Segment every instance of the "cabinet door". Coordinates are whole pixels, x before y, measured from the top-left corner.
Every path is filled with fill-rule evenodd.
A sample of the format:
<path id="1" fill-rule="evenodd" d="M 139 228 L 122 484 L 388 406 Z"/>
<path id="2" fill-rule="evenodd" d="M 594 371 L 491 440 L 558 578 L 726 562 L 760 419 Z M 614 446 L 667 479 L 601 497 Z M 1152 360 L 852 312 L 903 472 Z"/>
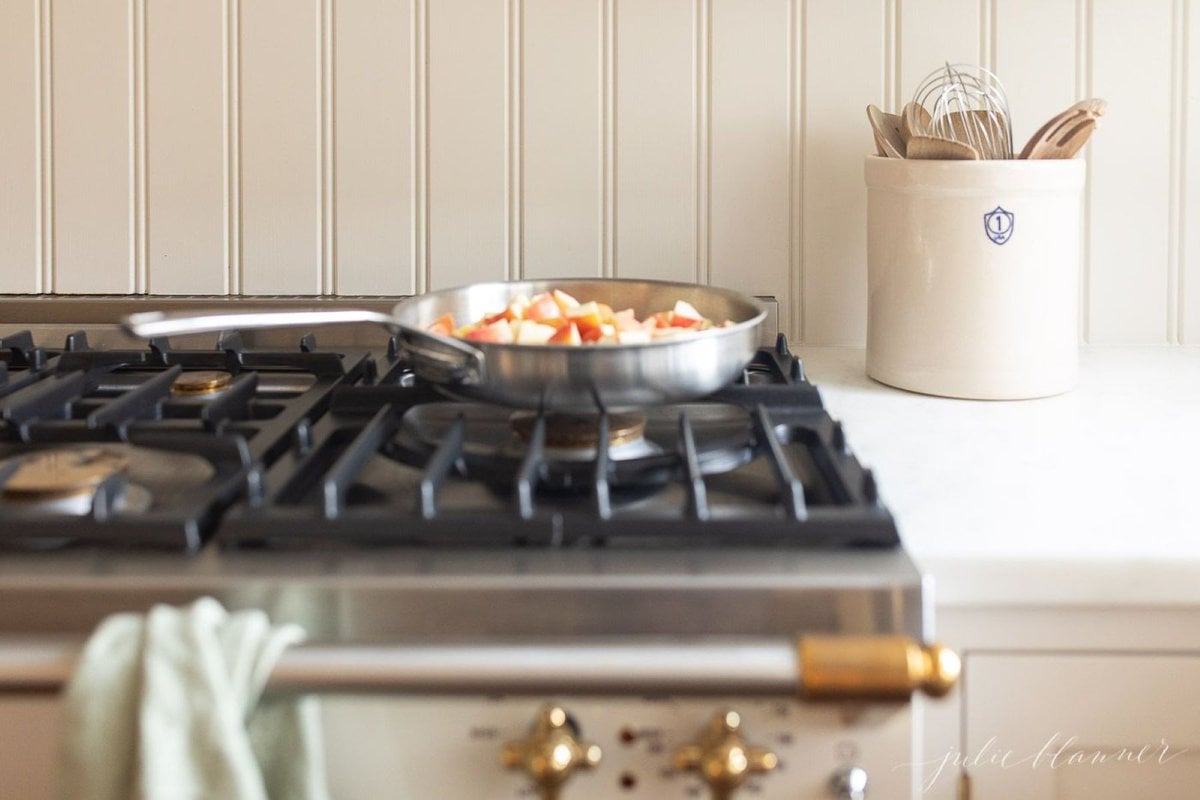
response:
<path id="1" fill-rule="evenodd" d="M 966 665 L 965 726 L 962 751 L 927 756 L 938 761 L 947 760 L 940 776 L 935 762 L 926 780 L 954 781 L 963 762 L 971 778 L 972 800 L 1123 800 L 1135 797 L 1152 797 L 1167 800 L 1196 798 L 1200 779 L 1200 656 L 1169 654 L 971 654 Z"/>
<path id="2" fill-rule="evenodd" d="M 56 697 L 29 698 L 21 697 L 0 697 L 0 797 L 27 800 L 53 800 L 55 785 L 54 776 L 58 742 L 57 737 L 60 707 Z"/>

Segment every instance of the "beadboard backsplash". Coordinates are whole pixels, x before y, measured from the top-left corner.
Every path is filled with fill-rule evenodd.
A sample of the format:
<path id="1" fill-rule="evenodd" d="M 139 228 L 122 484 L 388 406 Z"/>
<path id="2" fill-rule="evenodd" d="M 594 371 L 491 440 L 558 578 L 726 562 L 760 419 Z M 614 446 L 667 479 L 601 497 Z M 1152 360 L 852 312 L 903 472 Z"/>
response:
<path id="1" fill-rule="evenodd" d="M 862 156 L 872 149 L 864 106 L 900 106 L 924 74 L 945 60 L 988 64 L 1006 81 L 1019 144 L 1048 116 L 1083 96 L 1104 96 L 1111 106 L 1090 148 L 1081 336 L 1094 343 L 1200 343 L 1200 0 L 292 0 L 0 0 L 0 293 L 293 294 L 399 295 L 487 279 L 571 275 L 649 277 L 713 283 L 780 298 L 783 328 L 809 344 L 861 344 L 865 333 L 865 197 Z"/>

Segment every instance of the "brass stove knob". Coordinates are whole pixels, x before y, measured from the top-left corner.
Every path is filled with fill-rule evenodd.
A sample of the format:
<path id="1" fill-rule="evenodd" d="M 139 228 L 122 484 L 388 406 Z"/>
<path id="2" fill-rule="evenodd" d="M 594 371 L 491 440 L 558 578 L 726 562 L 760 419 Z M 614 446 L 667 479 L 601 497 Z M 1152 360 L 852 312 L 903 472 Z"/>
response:
<path id="1" fill-rule="evenodd" d="M 713 800 L 729 800 L 733 794 L 752 774 L 770 772 L 778 766 L 778 758 L 772 751 L 747 745 L 740 735 L 741 718 L 737 712 L 729 710 L 717 713 L 699 742 L 681 749 L 675 755 L 675 764 L 679 769 L 697 771 L 711 789 Z"/>
<path id="2" fill-rule="evenodd" d="M 563 786 L 577 769 L 591 769 L 599 763 L 602 755 L 599 746 L 578 741 L 563 707 L 547 706 L 541 710 L 528 736 L 524 739 L 507 743 L 504 747 L 501 758 L 503 765 L 511 769 L 523 769 L 532 780 L 543 800 L 557 800 Z"/>

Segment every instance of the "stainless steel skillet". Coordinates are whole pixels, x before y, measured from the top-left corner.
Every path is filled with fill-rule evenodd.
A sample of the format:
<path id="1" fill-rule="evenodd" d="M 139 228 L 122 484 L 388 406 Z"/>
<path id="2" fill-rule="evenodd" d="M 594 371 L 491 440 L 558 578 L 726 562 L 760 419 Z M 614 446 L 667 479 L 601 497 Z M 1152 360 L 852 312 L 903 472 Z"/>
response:
<path id="1" fill-rule="evenodd" d="M 732 291 L 686 283 L 617 279 L 531 281 L 482 283 L 434 292 L 402 301 L 388 314 L 362 310 L 226 312 L 181 316 L 152 312 L 135 314 L 123 320 L 126 331 L 147 338 L 210 332 L 349 323 L 376 322 L 399 335 L 418 375 L 437 384 L 451 395 L 517 407 L 574 413 L 625 410 L 698 398 L 733 381 L 754 355 L 765 313 L 755 300 Z M 501 310 L 518 294 L 532 295 L 559 288 L 584 302 L 594 300 L 620 309 L 634 308 L 639 318 L 652 312 L 671 309 L 677 300 L 685 300 L 718 324 L 728 319 L 736 324 L 676 339 L 641 344 L 568 346 L 471 343 L 426 332 L 425 327 L 447 312 L 461 324 Z"/>

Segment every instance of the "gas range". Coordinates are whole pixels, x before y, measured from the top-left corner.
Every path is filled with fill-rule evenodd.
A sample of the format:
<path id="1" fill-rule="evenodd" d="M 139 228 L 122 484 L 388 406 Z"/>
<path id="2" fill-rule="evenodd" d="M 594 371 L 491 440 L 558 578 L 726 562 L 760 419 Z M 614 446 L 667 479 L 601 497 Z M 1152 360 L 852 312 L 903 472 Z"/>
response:
<path id="1" fill-rule="evenodd" d="M 859 465 L 783 337 L 761 349 L 738 382 L 698 402 L 590 418 L 543 415 L 454 400 L 416 379 L 393 339 L 376 350 L 322 346 L 308 334 L 291 350 L 249 347 L 235 331 L 218 336 L 215 347 L 187 349 L 157 340 L 142 348 L 96 346 L 80 331 L 56 345 L 17 331 L 0 339 L 6 377 L 0 390 L 0 597 L 13 604 L 12 582 L 31 575 L 39 593 L 65 577 L 91 584 L 87 603 L 65 605 L 78 620 L 58 619 L 53 629 L 86 630 L 108 610 L 208 592 L 242 605 L 244 593 L 271 595 L 273 584 L 324 598 L 354 596 L 364 583 L 390 585 L 389 605 L 426 575 L 442 588 L 486 579 L 511 595 L 501 607 L 513 612 L 527 596 L 538 607 L 536 633 L 746 633 L 750 616 L 761 634 L 771 617 L 740 611 L 732 596 L 757 608 L 765 597 L 797 596 L 770 631 L 840 631 L 844 623 L 821 619 L 833 593 L 860 592 L 886 619 L 872 619 L 861 631 L 900 631 L 923 639 L 919 577 L 900 546 L 895 523 L 879 498 L 870 472 Z M 580 595 L 612 586 L 607 615 L 572 616 L 571 605 L 547 602 L 537 588 L 542 581 Z M 724 613 L 664 616 L 649 597 L 669 586 L 700 610 L 718 602 Z M 493 621 L 470 629 L 462 621 L 495 617 L 474 607 L 437 622 L 473 636 L 513 627 Z M 299 620 L 341 641 L 351 634 L 310 618 Z M 640 574 L 643 587 L 622 585 Z"/>
<path id="2" fill-rule="evenodd" d="M 795 724 L 890 754 L 906 752 L 910 723 L 893 717 L 873 728 L 779 705 L 779 696 L 798 691 L 859 701 L 938 689 L 927 587 L 901 545 L 895 522 L 783 337 L 761 349 L 738 382 L 698 401 L 625 414 L 565 418 L 458 401 L 417 380 L 394 340 L 349 347 L 303 335 L 294 348 L 265 347 L 229 331 L 211 347 L 154 340 L 143 348 L 81 331 L 56 342 L 17 331 L 0 338 L 0 606 L 0 658 L 19 657 L 0 691 L 55 688 L 67 672 L 70 649 L 107 614 L 211 595 L 230 608 L 258 608 L 307 628 L 310 643 L 275 678 L 283 689 L 400 693 L 398 720 L 429 712 L 431 725 L 454 740 L 482 727 L 517 736 L 538 702 L 572 695 L 577 717 L 611 718 L 614 738 L 638 718 L 669 742 L 692 735 L 700 697 L 721 696 L 760 726 L 779 730 L 775 749 L 796 749 Z M 877 680 L 903 684 L 863 693 L 830 646 L 842 640 L 891 661 Z M 690 797 L 697 784 L 660 770 L 644 790 Z M 348 753 L 347 785 L 365 781 L 373 768 Z M 831 764 L 841 772 L 885 757 L 856 756 Z M 444 712 L 457 702 L 475 710 L 452 725 Z M 646 704 L 645 697 L 675 697 L 669 708 Z M 908 668 L 914 657 L 934 666 L 919 675 Z M 625 697 L 595 706 L 595 694 Z"/>

